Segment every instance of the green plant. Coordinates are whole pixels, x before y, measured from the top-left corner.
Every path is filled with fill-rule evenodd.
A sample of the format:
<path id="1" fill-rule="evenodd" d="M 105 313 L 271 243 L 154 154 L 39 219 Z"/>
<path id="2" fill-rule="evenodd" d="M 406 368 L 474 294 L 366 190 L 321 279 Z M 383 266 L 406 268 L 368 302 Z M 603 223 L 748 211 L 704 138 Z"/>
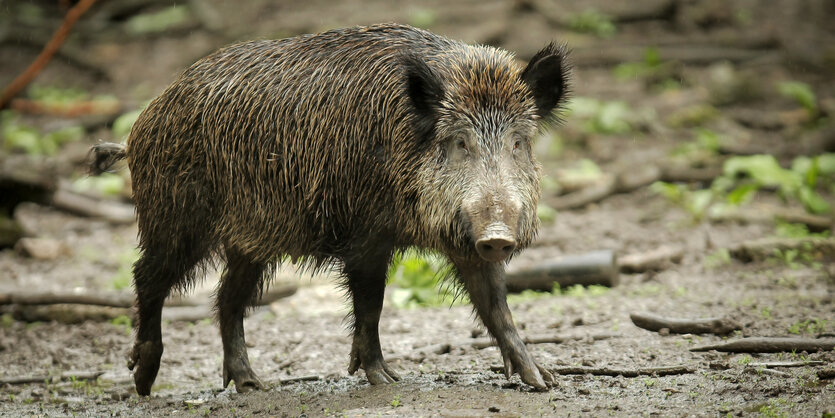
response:
<path id="1" fill-rule="evenodd" d="M 677 205 L 686 210 L 692 216 L 695 221 L 700 221 L 704 216 L 708 208 L 714 199 L 715 195 L 714 191 L 710 189 L 696 190 L 691 190 L 687 185 L 669 183 L 660 181 L 653 183 L 650 187 L 651 191 L 664 197 L 672 203 Z"/>
<path id="2" fill-rule="evenodd" d="M 616 33 L 617 29 L 615 25 L 610 17 L 590 8 L 584 11 L 567 17 L 567 25 L 571 30 L 582 33 L 587 33 L 595 35 L 602 38 L 607 38 L 612 36 Z"/>
<path id="3" fill-rule="evenodd" d="M 153 12 L 140 14 L 132 16 L 125 24 L 125 28 L 128 33 L 132 35 L 137 35 L 150 34 L 162 32 L 174 27 L 181 25 L 189 19 L 190 15 L 189 7 L 181 5 L 175 5 Z"/>
<path id="4" fill-rule="evenodd" d="M 397 407 L 401 406 L 401 396 L 398 394 L 397 394 L 391 402 L 391 406 L 396 408 Z"/>
<path id="5" fill-rule="evenodd" d="M 452 284 L 443 280 L 452 274 L 447 260 L 442 256 L 436 253 L 408 250 L 395 255 L 388 273 L 389 283 L 397 288 L 391 293 L 392 304 L 401 308 L 423 306 L 437 306 L 458 301 L 458 297 Z"/>
<path id="6" fill-rule="evenodd" d="M 717 268 L 726 265 L 730 264 L 731 260 L 730 253 L 728 249 L 723 248 L 715 251 L 705 257 L 703 263 L 706 268 L 711 269 Z"/>
<path id="7" fill-rule="evenodd" d="M 631 122 L 632 116 L 628 104 L 622 101 L 602 101 L 585 97 L 574 97 L 567 105 L 567 111 L 579 119 L 584 120 L 583 126 L 583 130 L 589 133 L 604 134 L 622 134 L 630 132 L 634 129 Z"/>
<path id="8" fill-rule="evenodd" d="M 67 126 L 50 132 L 44 133 L 37 129 L 20 122 L 18 114 L 10 110 L 0 112 L 0 135 L 3 141 L 3 148 L 10 151 L 19 151 L 31 155 L 54 155 L 63 144 L 81 139 L 85 133 L 84 128 L 80 126 Z"/>
<path id="9" fill-rule="evenodd" d="M 819 159 L 816 163 L 805 164 L 797 163 L 797 170 L 806 168 L 805 172 L 782 168 L 773 155 L 752 155 L 750 156 L 739 156 L 728 159 L 723 166 L 723 177 L 731 180 L 741 177 L 749 179 L 757 188 L 766 187 L 776 188 L 784 198 L 798 200 L 811 213 L 824 213 L 830 210 L 829 204 L 814 190 L 820 170 Z"/>
<path id="10" fill-rule="evenodd" d="M 0 316 L 0 326 L 1 326 L 6 329 L 11 328 L 14 323 L 14 319 L 12 315 L 12 314 L 7 313 Z"/>
<path id="11" fill-rule="evenodd" d="M 740 365 L 747 365 L 753 361 L 753 358 L 749 355 L 746 354 L 741 356 L 741 357 L 737 359 L 737 363 Z"/>
<path id="12" fill-rule="evenodd" d="M 807 319 L 809 320 L 798 321 L 793 324 L 788 328 L 788 332 L 792 334 L 802 334 L 800 333 L 818 334 L 823 333 L 826 329 L 828 321 L 817 318 Z"/>
<path id="13" fill-rule="evenodd" d="M 129 335 L 132 329 L 132 321 L 130 317 L 125 315 L 120 315 L 109 321 L 115 326 L 119 326 L 123 327 L 126 335 Z"/>
<path id="14" fill-rule="evenodd" d="M 554 224 L 557 214 L 557 210 L 543 203 L 539 203 L 537 206 L 537 216 L 542 223 L 546 225 Z"/>
<path id="15" fill-rule="evenodd" d="M 418 8 L 410 11 L 408 18 L 409 24 L 416 27 L 427 29 L 434 25 L 437 21 L 437 14 L 434 10 L 423 8 Z"/>
<path id="16" fill-rule="evenodd" d="M 79 178 L 72 182 L 71 189 L 84 193 L 94 193 L 103 196 L 119 196 L 123 191 L 126 185 L 125 179 L 120 175 L 112 173 L 103 173 L 98 176 L 84 176 Z"/>
<path id="17" fill-rule="evenodd" d="M 785 81 L 787 82 L 782 82 L 777 85 L 778 92 L 782 95 L 786 97 L 794 100 L 807 111 L 811 119 L 816 119 L 819 114 L 819 110 L 816 97 L 811 87 L 806 83 L 795 81 Z"/>

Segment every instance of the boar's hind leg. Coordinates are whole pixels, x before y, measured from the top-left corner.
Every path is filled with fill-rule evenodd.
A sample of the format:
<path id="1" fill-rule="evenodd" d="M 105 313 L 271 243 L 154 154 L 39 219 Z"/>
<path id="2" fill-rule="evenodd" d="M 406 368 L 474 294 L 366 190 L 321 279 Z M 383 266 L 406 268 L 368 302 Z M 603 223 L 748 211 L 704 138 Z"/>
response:
<path id="1" fill-rule="evenodd" d="M 504 266 L 500 263 L 483 264 L 476 266 L 472 266 L 465 263 L 456 263 L 460 277 L 480 318 L 492 336 L 496 339 L 504 360 L 505 373 L 508 378 L 514 373 L 518 371 L 523 382 L 540 390 L 546 389 L 554 383 L 553 376 L 545 369 L 536 364 L 519 336 L 512 319 L 506 300 L 506 286 L 504 280 Z"/>
<path id="2" fill-rule="evenodd" d="M 137 394 L 145 396 L 149 395 L 159 369 L 163 348 L 161 333 L 161 317 L 163 304 L 173 286 L 184 283 L 188 274 L 203 255 L 200 251 L 192 250 L 187 254 L 182 253 L 172 256 L 172 251 L 162 245 L 149 244 L 144 246 L 141 256 L 134 265 L 134 284 L 137 296 L 136 302 L 137 308 L 136 321 L 138 325 L 136 340 L 128 361 L 128 368 L 134 371 L 134 378 Z"/>
<path id="3" fill-rule="evenodd" d="M 368 380 L 372 384 L 379 384 L 392 383 L 401 379 L 386 363 L 381 352 L 378 328 L 383 302 L 387 268 L 391 257 L 390 253 L 379 257 L 366 257 L 355 262 L 346 261 L 343 272 L 347 280 L 347 287 L 352 298 L 354 322 L 353 329 L 353 340 L 348 373 L 353 374 L 360 368 L 364 369 Z"/>
<path id="4" fill-rule="evenodd" d="M 262 385 L 251 368 L 248 357 L 245 341 L 243 321 L 247 307 L 252 304 L 260 293 L 266 265 L 260 263 L 256 263 L 246 256 L 235 250 L 227 247 L 226 252 L 227 266 L 222 276 L 217 294 L 216 305 L 224 352 L 223 369 L 223 387 L 229 386 L 230 381 L 234 381 L 238 392 L 247 392 L 253 389 L 261 389 Z"/>

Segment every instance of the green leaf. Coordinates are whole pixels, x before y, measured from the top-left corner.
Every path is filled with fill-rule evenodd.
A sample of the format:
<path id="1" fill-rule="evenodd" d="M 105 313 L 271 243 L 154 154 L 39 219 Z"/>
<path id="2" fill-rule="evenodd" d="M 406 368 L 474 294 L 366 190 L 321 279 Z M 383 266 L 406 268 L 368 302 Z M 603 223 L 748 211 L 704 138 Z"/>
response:
<path id="1" fill-rule="evenodd" d="M 737 187 L 727 195 L 726 199 L 728 203 L 738 206 L 743 204 L 749 202 L 759 189 L 758 185 L 749 183 Z"/>
<path id="2" fill-rule="evenodd" d="M 816 192 L 812 189 L 808 187 L 802 187 L 799 191 L 799 197 L 802 204 L 803 204 L 807 211 L 817 214 L 828 213 L 832 207 Z"/>
<path id="3" fill-rule="evenodd" d="M 778 91 L 784 96 L 795 100 L 811 114 L 815 116 L 818 112 L 816 97 L 810 86 L 806 83 L 794 81 L 786 81 L 778 84 Z"/>
<path id="4" fill-rule="evenodd" d="M 752 155 L 750 156 L 743 156 L 733 157 L 727 160 L 723 167 L 724 175 L 734 178 L 740 175 L 747 175 L 755 181 L 764 186 L 777 187 L 790 194 L 794 193 L 799 189 L 802 184 L 802 179 L 799 174 L 781 167 L 774 156 L 770 155 Z"/>

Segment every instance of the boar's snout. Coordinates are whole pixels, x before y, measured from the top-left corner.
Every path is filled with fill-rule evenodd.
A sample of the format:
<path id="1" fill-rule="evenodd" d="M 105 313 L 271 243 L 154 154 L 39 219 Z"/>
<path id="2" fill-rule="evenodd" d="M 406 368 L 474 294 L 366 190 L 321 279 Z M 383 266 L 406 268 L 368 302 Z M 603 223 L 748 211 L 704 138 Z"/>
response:
<path id="1" fill-rule="evenodd" d="M 516 249 L 517 243 L 510 232 L 506 225 L 500 223 L 496 223 L 489 226 L 485 234 L 476 241 L 476 250 L 481 258 L 489 262 L 500 262 L 506 260 L 513 252 Z"/>

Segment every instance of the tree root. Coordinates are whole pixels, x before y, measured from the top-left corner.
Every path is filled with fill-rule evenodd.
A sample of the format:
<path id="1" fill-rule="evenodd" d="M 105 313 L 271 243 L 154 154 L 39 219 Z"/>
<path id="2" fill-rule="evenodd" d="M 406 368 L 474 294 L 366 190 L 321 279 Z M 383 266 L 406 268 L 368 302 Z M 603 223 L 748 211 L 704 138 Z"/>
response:
<path id="1" fill-rule="evenodd" d="M 48 374 L 38 375 L 0 378 L 0 385 L 9 384 L 13 385 L 18 384 L 41 383 L 49 382 L 53 383 L 58 381 L 75 379 L 78 380 L 95 380 L 105 372 L 103 371 L 82 371 L 78 372 L 65 372 L 59 375 L 46 375 Z"/>
<path id="2" fill-rule="evenodd" d="M 690 351 L 698 352 L 716 350 L 714 351 L 740 353 L 762 353 L 785 352 L 799 352 L 804 351 L 808 352 L 827 351 L 835 349 L 835 339 L 819 339 L 797 338 L 775 337 L 752 337 L 721 344 L 703 346 L 691 348 Z"/>
<path id="3" fill-rule="evenodd" d="M 652 331 L 659 331 L 666 328 L 670 333 L 683 334 L 709 334 L 724 335 L 742 329 L 742 325 L 736 321 L 728 318 L 681 319 L 675 318 L 666 318 L 646 312 L 630 313 L 631 321 L 638 327 Z"/>

